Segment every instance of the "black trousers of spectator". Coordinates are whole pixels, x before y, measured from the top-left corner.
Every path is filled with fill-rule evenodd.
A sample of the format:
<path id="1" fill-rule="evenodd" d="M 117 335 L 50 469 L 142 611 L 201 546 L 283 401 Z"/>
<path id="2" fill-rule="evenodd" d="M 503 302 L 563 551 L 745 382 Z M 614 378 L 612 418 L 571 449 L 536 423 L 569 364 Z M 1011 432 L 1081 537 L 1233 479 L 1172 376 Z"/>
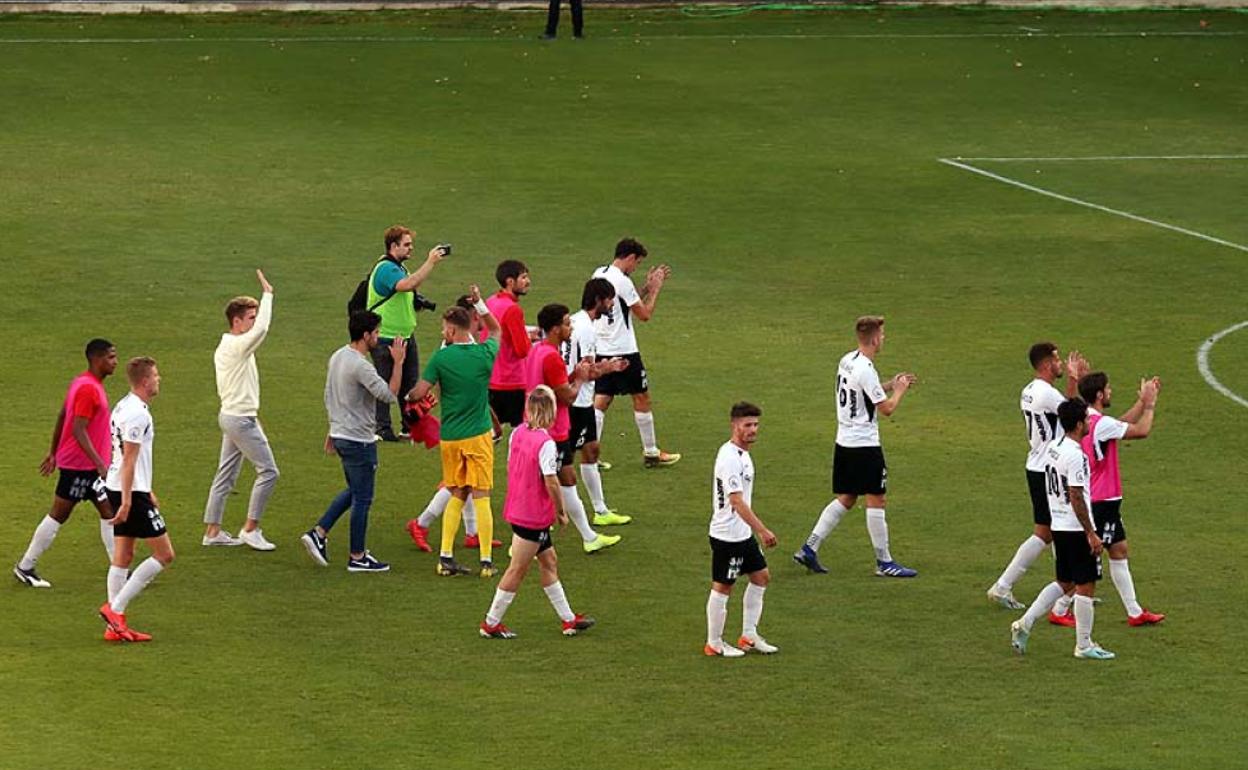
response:
<path id="1" fill-rule="evenodd" d="M 545 33 L 549 36 L 555 36 L 560 14 L 561 0 L 550 0 L 548 10 L 548 17 Z M 583 28 L 583 9 L 582 0 L 569 0 L 571 11 L 574 36 L 581 37 Z"/>
<path id="2" fill-rule="evenodd" d="M 398 396 L 401 402 L 409 390 L 414 387 L 419 379 L 420 371 L 417 343 L 414 337 L 409 337 L 406 341 L 406 356 L 404 360 L 400 390 Z M 391 338 L 381 338 L 377 347 L 371 351 L 373 361 L 380 377 L 388 382 L 393 372 L 394 362 L 389 349 Z M 377 434 L 384 436 L 393 433 L 389 403 L 378 401 L 376 407 Z M 404 433 L 407 429 L 407 423 L 400 404 L 400 414 Z"/>

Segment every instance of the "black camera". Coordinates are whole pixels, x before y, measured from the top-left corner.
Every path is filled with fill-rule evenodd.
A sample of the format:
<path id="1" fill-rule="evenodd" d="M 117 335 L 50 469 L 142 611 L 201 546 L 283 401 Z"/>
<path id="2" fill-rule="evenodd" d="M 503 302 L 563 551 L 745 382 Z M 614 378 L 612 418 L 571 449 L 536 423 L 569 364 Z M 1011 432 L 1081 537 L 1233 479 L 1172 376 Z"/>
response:
<path id="1" fill-rule="evenodd" d="M 437 310 L 437 304 L 418 292 L 413 292 L 412 297 L 412 301 L 415 311 L 419 312 L 425 310 L 433 312 Z"/>
<path id="2" fill-rule="evenodd" d="M 441 243 L 435 247 L 440 250 L 442 257 L 450 256 L 452 253 L 452 244 L 448 243 Z"/>

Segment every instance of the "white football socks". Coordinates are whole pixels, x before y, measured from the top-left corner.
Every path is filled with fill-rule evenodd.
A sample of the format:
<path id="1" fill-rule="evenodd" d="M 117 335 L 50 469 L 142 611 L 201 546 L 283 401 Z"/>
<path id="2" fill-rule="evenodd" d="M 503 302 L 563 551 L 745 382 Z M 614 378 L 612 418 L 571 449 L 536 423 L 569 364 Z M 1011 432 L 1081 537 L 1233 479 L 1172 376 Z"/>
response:
<path id="1" fill-rule="evenodd" d="M 504 591 L 500 588 L 496 590 L 493 600 L 485 618 L 487 625 L 495 626 L 501 623 L 506 612 L 515 597 L 515 592 Z"/>
<path id="2" fill-rule="evenodd" d="M 1046 545 L 1043 539 L 1033 534 L 1020 545 L 1011 561 L 996 582 L 996 586 L 1001 593 L 1008 593 L 1031 565 L 1045 549 Z"/>
<path id="3" fill-rule="evenodd" d="M 839 500 L 834 498 L 822 511 L 806 543 L 811 548 L 817 551 L 825 539 L 838 524 L 843 516 L 848 510 Z"/>
<path id="4" fill-rule="evenodd" d="M 866 524 L 877 560 L 881 562 L 891 562 L 892 558 L 889 546 L 888 528 L 885 516 L 885 508 L 866 508 Z"/>
<path id="5" fill-rule="evenodd" d="M 707 621 L 707 644 L 717 647 L 723 643 L 722 636 L 726 622 L 729 595 L 720 593 L 712 589 L 709 596 L 706 609 Z"/>
<path id="6" fill-rule="evenodd" d="M 1024 629 L 1030 632 L 1035 623 L 1046 616 L 1057 601 L 1066 594 L 1060 584 L 1055 581 L 1049 583 L 1043 588 L 1023 615 L 1022 622 Z"/>
<path id="7" fill-rule="evenodd" d="M 128 605 L 163 569 L 163 565 L 153 557 L 149 557 L 140 564 L 111 601 L 112 608 L 115 612 L 124 614 Z"/>
<path id="8" fill-rule="evenodd" d="M 1134 586 L 1127 559 L 1116 560 L 1111 558 L 1110 563 L 1111 578 L 1118 592 L 1129 617 L 1135 617 L 1143 612 L 1142 606 L 1138 603 Z"/>
<path id="9" fill-rule="evenodd" d="M 474 502 L 474 498 L 470 495 L 466 500 L 461 512 L 462 521 L 466 536 L 474 536 L 478 534 L 477 520 Z"/>
<path id="10" fill-rule="evenodd" d="M 1070 610 L 1071 605 L 1073 602 L 1073 594 L 1071 595 L 1064 595 L 1056 601 L 1052 609 L 1053 614 L 1060 616 L 1065 616 Z"/>
<path id="11" fill-rule="evenodd" d="M 425 529 L 429 528 L 436 519 L 442 515 L 451 497 L 451 492 L 445 487 L 441 487 L 436 492 L 429 502 L 427 506 L 418 518 L 418 524 Z"/>
<path id="12" fill-rule="evenodd" d="M 560 581 L 557 581 L 552 584 L 543 588 L 552 606 L 561 620 L 566 622 L 574 620 L 575 616 L 571 609 Z"/>
<path id="13" fill-rule="evenodd" d="M 742 635 L 750 640 L 757 637 L 757 626 L 760 620 L 763 609 L 764 599 L 766 588 L 749 582 L 744 593 L 743 620 Z"/>
<path id="14" fill-rule="evenodd" d="M 18 565 L 22 570 L 33 570 L 39 558 L 51 545 L 59 531 L 61 524 L 46 514 L 35 530 L 27 550 Z"/>
<path id="15" fill-rule="evenodd" d="M 127 568 L 119 567 L 110 565 L 107 576 L 107 595 L 109 603 L 112 604 L 121 590 L 124 586 L 129 576 L 129 572 Z"/>
<path id="16" fill-rule="evenodd" d="M 600 442 L 604 437 L 603 430 L 605 419 L 605 412 L 596 408 L 594 410 L 597 435 L 598 435 Z"/>
<path id="17" fill-rule="evenodd" d="M 652 412 L 638 412 L 634 411 L 634 417 L 640 436 L 644 453 L 648 455 L 655 455 L 659 453 L 654 425 L 654 418 Z"/>
<path id="18" fill-rule="evenodd" d="M 598 535 L 591 527 L 584 507 L 579 497 L 576 486 L 560 486 L 560 490 L 564 508 L 570 517 L 584 542 L 589 543 L 597 539 Z"/>
<path id="19" fill-rule="evenodd" d="M 597 463 L 580 463 L 580 475 L 588 492 L 592 506 L 596 513 L 605 512 L 608 508 L 605 499 L 600 471 Z"/>
<path id="20" fill-rule="evenodd" d="M 114 555 L 114 548 L 115 544 L 114 535 L 114 526 L 110 520 L 100 519 L 99 521 L 100 535 L 110 563 L 111 563 Z"/>
<path id="21" fill-rule="evenodd" d="M 1092 635 L 1094 620 L 1094 603 L 1091 596 L 1076 595 L 1074 599 L 1074 611 L 1076 623 L 1076 648 L 1081 649 L 1086 649 L 1093 646 Z"/>

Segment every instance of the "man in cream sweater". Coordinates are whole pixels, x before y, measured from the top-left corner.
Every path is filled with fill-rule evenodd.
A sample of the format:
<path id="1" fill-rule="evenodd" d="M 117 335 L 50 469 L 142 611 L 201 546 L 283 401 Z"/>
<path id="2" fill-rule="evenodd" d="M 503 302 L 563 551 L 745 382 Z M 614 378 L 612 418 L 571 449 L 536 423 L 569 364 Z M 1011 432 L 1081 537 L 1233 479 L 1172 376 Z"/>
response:
<path id="1" fill-rule="evenodd" d="M 225 313 L 230 329 L 223 335 L 214 355 L 217 388 L 221 403 L 218 422 L 223 434 L 218 468 L 210 489 L 204 515 L 206 527 L 202 542 L 203 546 L 236 546 L 245 544 L 258 551 L 273 551 L 276 546 L 265 538 L 259 524 L 279 474 L 268 440 L 257 418 L 259 403 L 259 377 L 254 354 L 267 335 L 272 315 L 273 289 L 261 270 L 256 271 L 263 292 L 260 302 L 249 296 L 236 297 L 227 304 Z M 237 538 L 220 528 L 227 499 L 236 484 L 245 457 L 256 468 L 256 477 L 251 493 L 246 523 Z"/>

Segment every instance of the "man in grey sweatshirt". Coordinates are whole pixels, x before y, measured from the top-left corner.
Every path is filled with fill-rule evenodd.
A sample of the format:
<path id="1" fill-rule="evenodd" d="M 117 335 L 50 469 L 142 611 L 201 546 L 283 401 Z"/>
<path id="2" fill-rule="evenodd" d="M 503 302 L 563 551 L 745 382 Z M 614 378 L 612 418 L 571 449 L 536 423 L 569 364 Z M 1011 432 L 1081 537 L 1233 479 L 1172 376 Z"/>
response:
<path id="1" fill-rule="evenodd" d="M 350 557 L 346 566 L 349 572 L 384 572 L 389 570 L 389 565 L 374 558 L 365 548 L 368 513 L 373 497 L 377 464 L 376 435 L 376 405 L 378 401 L 394 403 L 398 398 L 406 349 L 401 338 L 392 344 L 390 352 L 395 363 L 388 383 L 379 376 L 369 354 L 379 343 L 380 316 L 370 311 L 356 311 L 349 319 L 350 343 L 337 350 L 329 360 L 324 398 L 330 427 L 325 442 L 326 454 L 337 454 L 341 460 L 347 485 L 331 502 L 316 526 L 300 537 L 311 558 L 320 566 L 328 566 L 327 539 L 329 531 L 345 511 L 350 508 Z"/>

